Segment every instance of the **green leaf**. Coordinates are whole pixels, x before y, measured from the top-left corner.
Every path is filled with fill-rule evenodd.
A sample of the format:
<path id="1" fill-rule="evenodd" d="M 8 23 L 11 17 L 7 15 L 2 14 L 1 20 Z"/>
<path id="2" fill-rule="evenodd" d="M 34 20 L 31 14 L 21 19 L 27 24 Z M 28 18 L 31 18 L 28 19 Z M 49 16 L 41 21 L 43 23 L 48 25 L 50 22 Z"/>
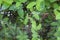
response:
<path id="1" fill-rule="evenodd" d="M 19 8 L 21 4 L 20 2 L 16 2 L 16 8 Z"/>
<path id="2" fill-rule="evenodd" d="M 39 30 L 41 29 L 41 24 L 39 24 L 36 29 Z"/>
<path id="3" fill-rule="evenodd" d="M 60 40 L 60 37 L 57 37 L 57 40 Z"/>
<path id="4" fill-rule="evenodd" d="M 21 32 L 20 35 L 19 35 L 15 37 L 19 40 L 27 40 L 27 36 L 28 37 L 25 32 L 23 32 L 19 31 Z"/>
<path id="5" fill-rule="evenodd" d="M 38 33 L 36 32 L 35 31 L 32 35 L 32 37 L 36 37 L 34 38 L 38 37 Z"/>
<path id="6" fill-rule="evenodd" d="M 18 0 L 22 3 L 23 3 L 27 1 L 28 0 Z"/>
<path id="7" fill-rule="evenodd" d="M 45 3 L 47 9 L 51 8 L 50 7 L 50 3 L 48 2 Z"/>
<path id="8" fill-rule="evenodd" d="M 25 18 L 24 22 L 25 26 L 28 22 L 28 13 Z"/>
<path id="9" fill-rule="evenodd" d="M 30 18 L 30 20 L 32 24 L 32 29 L 30 30 L 36 30 L 36 21 L 32 18 Z"/>
<path id="10" fill-rule="evenodd" d="M 56 19 L 60 19 L 60 12 L 59 12 L 56 10 L 54 10 L 55 16 L 56 14 Z"/>
<path id="11" fill-rule="evenodd" d="M 5 2 L 2 6 L 3 11 L 4 10 L 7 9 L 10 5 L 6 3 Z"/>
<path id="12" fill-rule="evenodd" d="M 53 4 L 54 9 L 58 9 L 59 5 L 56 3 Z"/>
<path id="13" fill-rule="evenodd" d="M 0 7 L 2 3 L 2 0 L 0 0 Z"/>
<path id="14" fill-rule="evenodd" d="M 31 8 L 37 3 L 33 2 L 30 2 L 27 6 L 27 8 Z"/>
<path id="15" fill-rule="evenodd" d="M 58 22 L 52 22 L 51 25 L 55 25 L 56 27 L 57 23 Z"/>
<path id="16" fill-rule="evenodd" d="M 27 6 L 28 9 L 33 10 L 33 6 L 37 4 L 34 2 L 30 2 Z"/>
<path id="17" fill-rule="evenodd" d="M 55 2 L 57 0 L 50 0 L 50 2 Z"/>
<path id="18" fill-rule="evenodd" d="M 32 32 L 32 40 L 40 40 L 42 39 L 38 37 L 40 37 L 36 31 L 34 32 Z"/>
<path id="19" fill-rule="evenodd" d="M 40 19 L 39 15 L 36 13 L 37 14 L 33 14 L 33 17 L 38 20 Z"/>
<path id="20" fill-rule="evenodd" d="M 3 21 L 6 23 L 8 23 L 8 18 L 4 18 Z"/>
<path id="21" fill-rule="evenodd" d="M 10 6 L 9 10 L 16 10 L 17 9 L 15 5 L 11 5 L 13 6 Z"/>
<path id="22" fill-rule="evenodd" d="M 60 37 L 60 27 L 58 27 L 58 29 L 56 33 L 54 34 L 56 37 Z"/>
<path id="23" fill-rule="evenodd" d="M 3 0 L 4 2 L 8 4 L 12 4 L 13 0 Z"/>
<path id="24" fill-rule="evenodd" d="M 24 15 L 24 12 L 22 8 L 22 6 L 20 6 L 20 8 L 18 10 L 18 14 L 22 19 Z"/>
<path id="25" fill-rule="evenodd" d="M 45 7 L 45 3 L 44 0 L 37 0 L 36 3 L 36 8 L 38 11 L 42 11 Z"/>
<path id="26" fill-rule="evenodd" d="M 58 10 L 60 10 L 60 6 L 59 5 Z"/>
<path id="27" fill-rule="evenodd" d="M 38 36 L 39 36 L 37 32 L 35 31 L 36 32 L 32 32 L 32 40 L 38 40 Z"/>
<path id="28" fill-rule="evenodd" d="M 2 20 L 3 15 L 0 14 L 0 20 Z"/>
<path id="29" fill-rule="evenodd" d="M 32 24 L 32 28 L 31 29 L 32 31 L 36 31 L 41 29 L 41 25 L 40 23 L 37 27 L 36 25 L 36 21 L 32 18 L 30 18 L 30 20 Z"/>

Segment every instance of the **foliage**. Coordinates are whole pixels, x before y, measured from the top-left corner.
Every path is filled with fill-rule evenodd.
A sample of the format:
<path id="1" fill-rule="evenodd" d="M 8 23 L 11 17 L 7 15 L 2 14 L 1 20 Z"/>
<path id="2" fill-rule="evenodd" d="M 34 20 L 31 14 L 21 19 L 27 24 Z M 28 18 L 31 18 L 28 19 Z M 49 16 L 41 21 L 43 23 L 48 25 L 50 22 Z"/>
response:
<path id="1" fill-rule="evenodd" d="M 60 31 L 60 0 L 0 0 L 0 40 L 60 40 L 60 33 L 59 35 Z"/>

